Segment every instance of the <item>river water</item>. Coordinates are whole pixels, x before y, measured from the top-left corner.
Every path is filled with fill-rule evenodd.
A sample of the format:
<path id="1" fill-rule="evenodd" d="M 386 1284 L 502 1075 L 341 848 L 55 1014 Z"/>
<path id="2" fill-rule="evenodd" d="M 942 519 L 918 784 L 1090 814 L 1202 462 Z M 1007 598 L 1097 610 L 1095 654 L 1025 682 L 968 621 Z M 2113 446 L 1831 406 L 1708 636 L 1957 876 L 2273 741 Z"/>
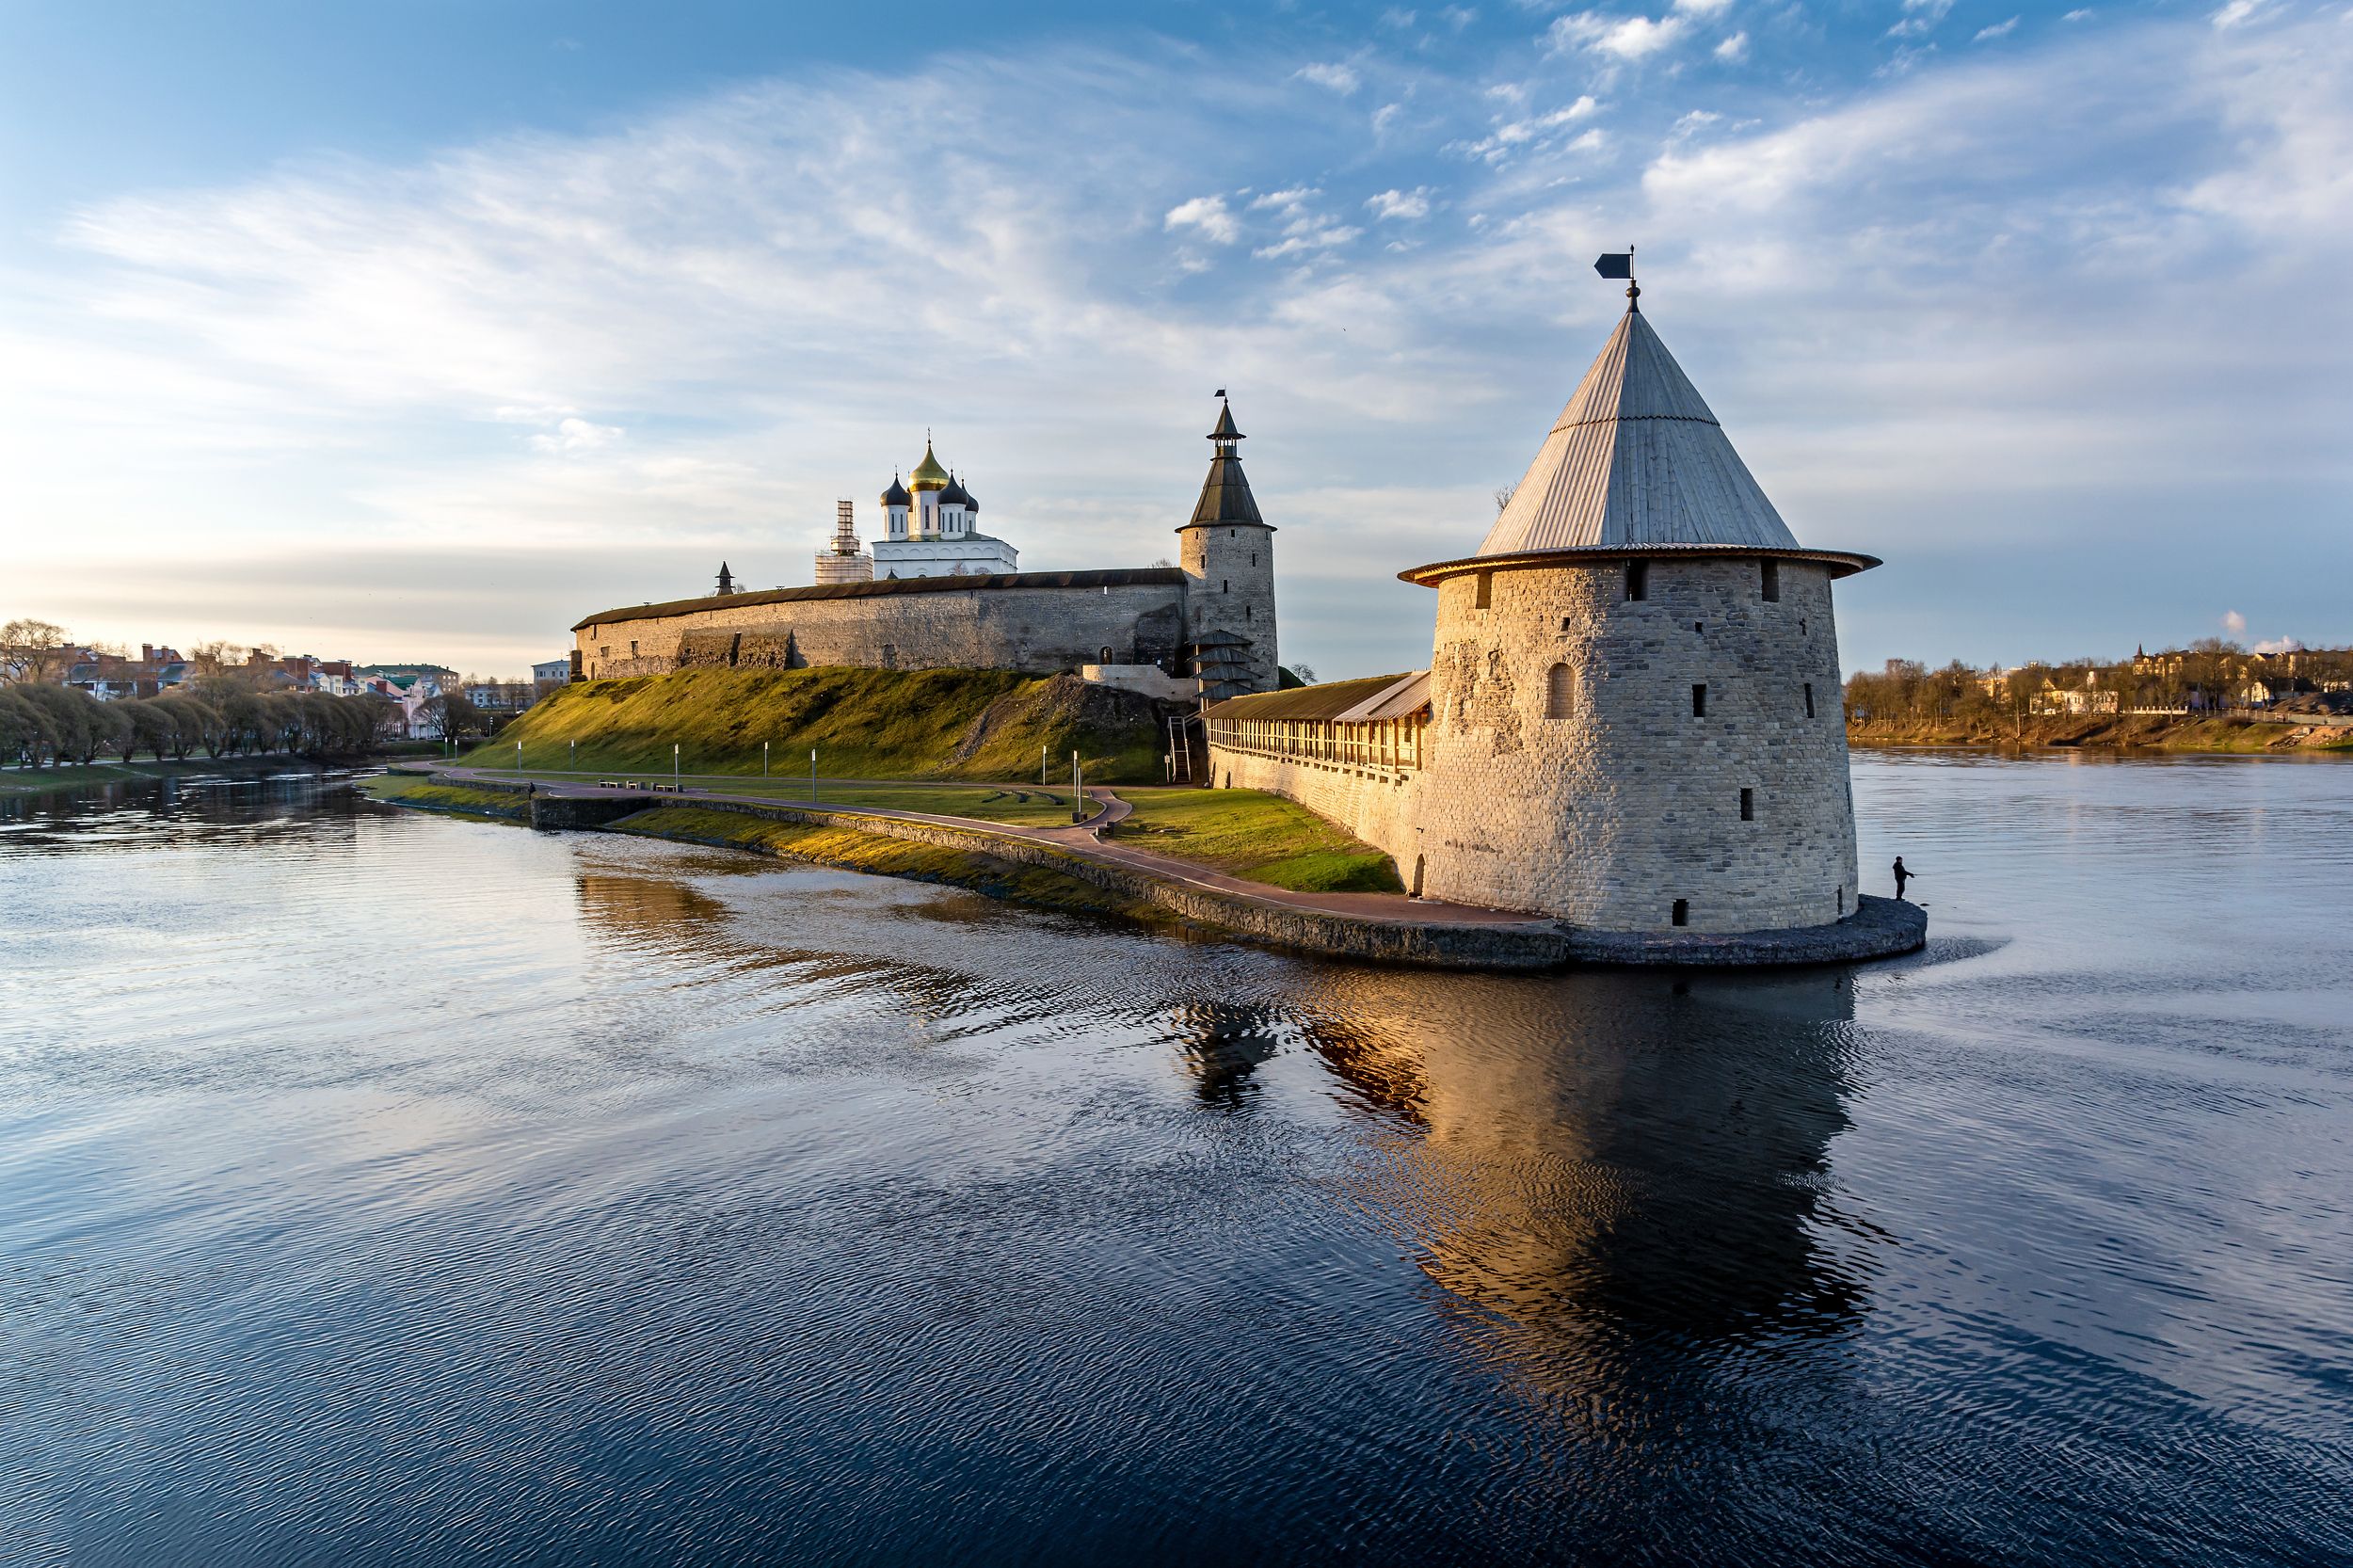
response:
<path id="1" fill-rule="evenodd" d="M 2284 760 L 1857 754 L 1865 868 L 1906 855 L 1935 938 L 1915 960 L 1770 977 L 1444 975 L 1322 963 L 1011 908 L 970 894 L 699 850 L 395 812 L 312 780 L 186 785 L 0 808 L 0 1563 L 862 1562 L 2316 1562 L 2353 1555 L 2353 766 Z"/>

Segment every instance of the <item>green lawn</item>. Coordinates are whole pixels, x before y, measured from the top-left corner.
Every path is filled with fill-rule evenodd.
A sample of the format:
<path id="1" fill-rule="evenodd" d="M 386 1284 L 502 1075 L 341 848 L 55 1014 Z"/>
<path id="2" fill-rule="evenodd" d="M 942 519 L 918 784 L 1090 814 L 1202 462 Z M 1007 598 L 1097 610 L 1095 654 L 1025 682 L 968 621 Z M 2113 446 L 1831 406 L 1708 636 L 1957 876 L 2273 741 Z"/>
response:
<path id="1" fill-rule="evenodd" d="M 919 781 L 821 781 L 818 804 L 828 808 L 904 810 L 1030 825 L 1069 825 L 1072 794 L 1068 789 L 1042 790 L 1034 785 L 941 784 Z M 808 778 L 745 776 L 722 774 L 682 774 L 679 778 L 691 790 L 775 800 L 786 804 L 808 804 L 810 797 Z M 552 771 L 499 769 L 497 777 L 569 783 L 595 782 L 608 778 L 647 784 L 670 782 L 667 770 L 574 774 Z M 492 772 L 489 760 L 470 760 L 467 765 Z"/>
<path id="2" fill-rule="evenodd" d="M 1162 737 L 1150 703 L 1066 677 L 1033 678 L 1004 671 L 969 669 L 891 671 L 831 666 L 792 670 L 686 669 L 664 676 L 567 684 L 471 751 L 464 760 L 485 768 L 513 761 L 518 741 L 529 768 L 668 774 L 676 744 L 685 772 L 759 776 L 766 742 L 776 776 L 806 775 L 812 747 L 825 776 L 878 779 L 951 778 L 984 780 L 1037 776 L 1042 750 L 1057 781 L 1067 777 L 1072 751 L 1079 752 L 1091 780 L 1158 778 Z"/>
<path id="3" fill-rule="evenodd" d="M 510 792 L 475 789 L 460 785 L 440 783 L 421 775 L 390 773 L 361 779 L 360 787 L 370 798 L 399 804 L 466 812 L 478 815 L 518 819 L 528 818 L 529 805 L 525 796 Z"/>
<path id="4" fill-rule="evenodd" d="M 1253 791 L 1122 788 L 1117 792 L 1133 806 L 1133 814 L 1110 831 L 1117 840 L 1277 887 L 1306 891 L 1403 891 L 1396 868 L 1386 854 L 1354 840 L 1315 813 L 1279 796 Z"/>

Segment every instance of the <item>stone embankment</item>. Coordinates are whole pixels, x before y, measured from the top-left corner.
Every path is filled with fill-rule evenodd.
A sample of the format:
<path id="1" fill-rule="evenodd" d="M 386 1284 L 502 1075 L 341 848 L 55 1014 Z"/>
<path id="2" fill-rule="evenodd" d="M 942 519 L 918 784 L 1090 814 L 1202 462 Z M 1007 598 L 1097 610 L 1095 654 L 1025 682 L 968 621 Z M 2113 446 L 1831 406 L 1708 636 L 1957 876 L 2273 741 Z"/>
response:
<path id="1" fill-rule="evenodd" d="M 1849 962 L 1914 951 L 1925 942 L 1926 917 L 1914 904 L 1865 897 L 1857 913 L 1833 925 L 1737 934 L 1625 934 L 1582 931 L 1514 913 L 1374 894 L 1297 892 L 1249 883 L 1196 865 L 1103 840 L 1099 829 L 1126 815 L 1128 805 L 1106 792 L 1093 792 L 1102 808 L 1083 824 L 1063 828 L 1031 828 L 885 810 L 843 810 L 693 792 L 683 796 L 608 792 L 579 786 L 534 787 L 459 774 L 446 776 L 458 787 L 528 793 L 532 825 L 551 829 L 632 828 L 632 818 L 680 806 L 777 823 L 849 829 L 1060 873 L 1194 924 L 1280 948 L 1323 955 L 1451 968 L 1542 970 L 1572 963 L 1722 967 Z M 650 826 L 644 831 L 706 843 L 699 834 L 666 835 Z"/>

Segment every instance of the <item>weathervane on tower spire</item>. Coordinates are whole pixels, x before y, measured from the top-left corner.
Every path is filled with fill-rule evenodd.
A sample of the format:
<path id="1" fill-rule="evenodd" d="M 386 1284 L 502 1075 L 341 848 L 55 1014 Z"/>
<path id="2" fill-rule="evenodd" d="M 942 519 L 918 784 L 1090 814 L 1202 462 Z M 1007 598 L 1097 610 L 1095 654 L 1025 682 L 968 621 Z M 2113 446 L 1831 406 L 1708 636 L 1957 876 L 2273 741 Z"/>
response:
<path id="1" fill-rule="evenodd" d="M 1630 244 L 1626 252 L 1621 253 L 1606 253 L 1597 258 L 1594 266 L 1598 275 L 1605 279 L 1625 279 L 1628 282 L 1626 293 L 1629 301 L 1628 313 L 1639 313 L 1639 299 L 1641 291 L 1633 274 L 1634 247 Z"/>

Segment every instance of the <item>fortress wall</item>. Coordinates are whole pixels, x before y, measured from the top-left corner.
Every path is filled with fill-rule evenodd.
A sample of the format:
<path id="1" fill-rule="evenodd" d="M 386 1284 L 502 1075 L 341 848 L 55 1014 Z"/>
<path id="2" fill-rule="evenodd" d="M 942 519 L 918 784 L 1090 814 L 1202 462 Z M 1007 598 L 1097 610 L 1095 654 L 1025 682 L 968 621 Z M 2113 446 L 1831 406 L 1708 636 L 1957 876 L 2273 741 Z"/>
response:
<path id="1" fill-rule="evenodd" d="M 1627 601 L 1624 563 L 1498 569 L 1491 574 L 1491 606 L 1479 608 L 1475 572 L 1442 580 L 1419 823 L 1430 895 L 1552 915 L 1597 931 L 1665 931 L 1676 899 L 1688 900 L 1689 930 L 1723 933 L 1830 923 L 1857 909 L 1855 854 L 1829 573 L 1822 567 L 1781 560 L 1779 601 L 1763 601 L 1756 558 L 1682 559 L 1652 558 L 1645 600 Z M 1556 664 L 1569 668 L 1569 712 L 1547 717 L 1547 676 Z M 1707 686 L 1705 715 L 1693 714 L 1692 687 Z M 1740 819 L 1740 790 L 1753 791 L 1753 821 Z M 1806 716 L 1803 686 L 1814 686 L 1814 715 Z"/>
<path id="2" fill-rule="evenodd" d="M 1047 674 L 1098 663 L 1158 664 L 1175 659 L 1181 642 L 1184 589 L 1175 583 L 1048 586 L 917 592 L 718 606 L 672 616 L 600 621 L 575 633 L 585 678 L 593 680 L 665 673 L 687 662 L 719 664 L 771 665 L 780 663 L 788 632 L 793 666 L 835 664 L 885 668 L 982 667 Z"/>
<path id="3" fill-rule="evenodd" d="M 1209 750 L 1210 776 L 1216 786 L 1264 791 L 1284 796 L 1324 817 L 1360 840 L 1391 855 L 1408 888 L 1412 888 L 1421 777 L 1417 773 L 1268 756 L 1212 745 Z"/>

